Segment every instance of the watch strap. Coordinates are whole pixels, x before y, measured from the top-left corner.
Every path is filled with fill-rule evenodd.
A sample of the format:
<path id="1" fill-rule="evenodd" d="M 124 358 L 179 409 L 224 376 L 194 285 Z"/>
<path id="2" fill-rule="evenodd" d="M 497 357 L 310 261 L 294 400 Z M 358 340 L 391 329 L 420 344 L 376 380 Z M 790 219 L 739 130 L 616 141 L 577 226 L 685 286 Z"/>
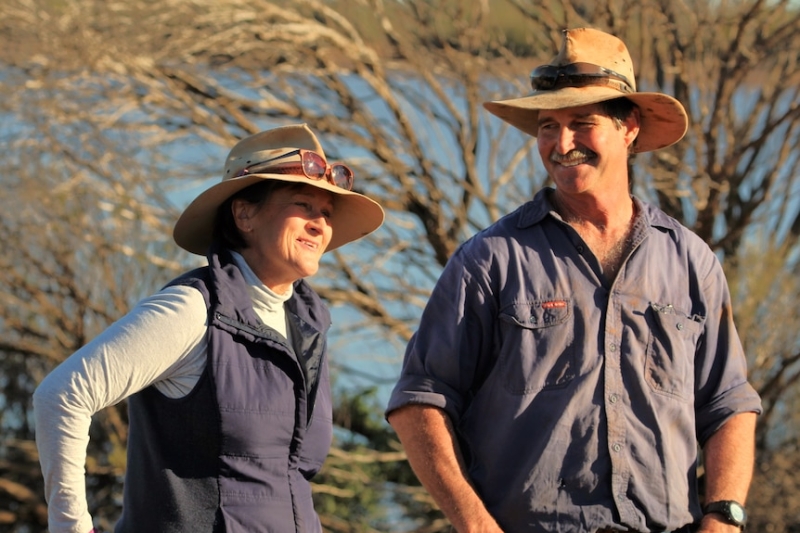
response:
<path id="1" fill-rule="evenodd" d="M 737 526 L 744 531 L 747 518 L 746 512 L 743 505 L 733 500 L 722 500 L 709 503 L 703 507 L 703 514 L 715 513 L 721 515 L 727 523 Z"/>

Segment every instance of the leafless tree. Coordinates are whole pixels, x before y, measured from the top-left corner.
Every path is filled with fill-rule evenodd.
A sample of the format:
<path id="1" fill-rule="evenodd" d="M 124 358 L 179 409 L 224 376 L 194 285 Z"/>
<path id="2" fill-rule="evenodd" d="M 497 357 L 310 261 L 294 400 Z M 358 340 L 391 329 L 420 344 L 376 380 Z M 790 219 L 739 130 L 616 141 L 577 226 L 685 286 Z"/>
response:
<path id="1" fill-rule="evenodd" d="M 800 425 L 796 415 L 800 327 L 791 307 L 798 297 L 798 123 L 798 13 L 789 0 L 718 2 L 650 0 L 563 1 L 361 0 L 352 2 L 241 0 L 81 1 L 7 0 L 0 7 L 0 70 L 4 181 L 0 199 L 0 379 L 0 420 L 4 433 L 16 436 L 0 442 L 0 521 L 11 531 L 40 531 L 44 526 L 44 507 L 30 424 L 30 392 L 46 372 L 127 310 L 132 304 L 196 261 L 170 243 L 171 224 L 190 195 L 220 176 L 221 157 L 237 138 L 281 123 L 306 122 L 321 135 L 329 157 L 346 159 L 357 171 L 357 188 L 380 200 L 389 215 L 380 232 L 343 252 L 329 253 L 314 285 L 335 310 L 333 355 L 344 392 L 336 420 L 354 436 L 338 441 L 317 487 L 325 527 L 332 531 L 444 531 L 448 527 L 402 465 L 402 453 L 381 418 L 379 395 L 359 394 L 360 382 L 382 387 L 390 382 L 431 288 L 448 257 L 464 239 L 511 210 L 548 181 L 536 161 L 534 140 L 501 124 L 482 110 L 482 101 L 527 93 L 527 72 L 554 56 L 562 28 L 589 25 L 613 32 L 628 42 L 642 88 L 673 93 L 691 112 L 690 132 L 681 144 L 635 160 L 635 190 L 698 232 L 721 256 L 735 293 L 737 318 L 766 411 L 760 422 L 758 478 L 751 493 L 753 530 L 779 531 L 798 526 L 797 492 L 781 469 L 800 463 L 800 453 L 793 447 Z M 98 414 L 89 462 L 93 512 L 109 526 L 124 464 L 126 421 L 124 405 Z M 388 492 L 408 518 L 401 526 L 384 507 Z"/>

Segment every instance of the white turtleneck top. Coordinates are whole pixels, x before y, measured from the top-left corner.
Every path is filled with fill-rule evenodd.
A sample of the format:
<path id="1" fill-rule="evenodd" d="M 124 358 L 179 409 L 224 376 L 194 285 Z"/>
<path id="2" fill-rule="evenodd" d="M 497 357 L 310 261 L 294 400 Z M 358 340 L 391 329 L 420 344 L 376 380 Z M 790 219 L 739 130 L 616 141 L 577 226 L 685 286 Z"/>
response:
<path id="1" fill-rule="evenodd" d="M 172 398 L 184 397 L 193 389 L 205 368 L 207 347 L 207 308 L 202 294 L 192 287 L 172 286 L 140 301 L 131 311 L 69 357 L 43 380 L 34 394 L 36 437 L 45 484 L 50 533 L 88 533 L 93 527 L 86 500 L 84 468 L 92 415 L 103 408 L 112 405 L 149 386 Z M 259 280 L 240 254 L 233 252 L 234 258 L 244 276 L 255 312 L 262 321 L 285 337 L 287 332 L 284 304 L 292 295 L 291 289 L 284 294 L 276 294 Z"/>

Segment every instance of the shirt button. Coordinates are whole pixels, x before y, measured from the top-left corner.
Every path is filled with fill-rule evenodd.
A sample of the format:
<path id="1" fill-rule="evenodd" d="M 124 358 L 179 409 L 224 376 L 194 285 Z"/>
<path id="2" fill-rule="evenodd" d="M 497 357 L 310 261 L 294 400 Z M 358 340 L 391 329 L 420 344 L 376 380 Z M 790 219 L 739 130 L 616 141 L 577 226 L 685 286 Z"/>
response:
<path id="1" fill-rule="evenodd" d="M 578 245 L 577 248 L 578 253 L 582 254 L 584 250 L 584 247 L 582 245 Z"/>
<path id="2" fill-rule="evenodd" d="M 615 352 L 616 350 L 616 345 L 612 343 L 612 344 L 609 345 L 609 349 L 611 352 Z"/>
<path id="3" fill-rule="evenodd" d="M 676 326 L 678 330 L 682 330 L 684 327 L 683 323 L 677 323 L 677 325 Z"/>
<path id="4" fill-rule="evenodd" d="M 612 447 L 613 451 L 615 452 L 619 452 L 621 449 L 621 445 L 617 443 L 615 443 Z"/>
<path id="5" fill-rule="evenodd" d="M 612 394 L 609 399 L 612 404 L 617 402 L 618 398 L 619 397 L 615 394 Z"/>

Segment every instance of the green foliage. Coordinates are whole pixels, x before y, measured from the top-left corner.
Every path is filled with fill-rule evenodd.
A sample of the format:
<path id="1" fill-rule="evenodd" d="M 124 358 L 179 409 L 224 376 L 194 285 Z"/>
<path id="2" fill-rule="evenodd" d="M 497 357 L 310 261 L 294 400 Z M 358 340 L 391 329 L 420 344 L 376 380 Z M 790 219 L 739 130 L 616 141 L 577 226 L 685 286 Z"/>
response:
<path id="1" fill-rule="evenodd" d="M 415 498 L 421 493 L 419 483 L 405 460 L 393 431 L 383 418 L 384 407 L 379 400 L 376 386 L 359 390 L 341 390 L 336 393 L 334 410 L 335 438 L 334 448 L 320 473 L 314 480 L 316 505 L 324 525 L 332 531 L 368 532 L 373 531 L 401 531 L 403 522 L 409 525 L 417 521 L 424 523 L 441 514 L 431 508 L 431 500 Z M 410 494 L 397 488 L 406 486 L 417 487 Z"/>

